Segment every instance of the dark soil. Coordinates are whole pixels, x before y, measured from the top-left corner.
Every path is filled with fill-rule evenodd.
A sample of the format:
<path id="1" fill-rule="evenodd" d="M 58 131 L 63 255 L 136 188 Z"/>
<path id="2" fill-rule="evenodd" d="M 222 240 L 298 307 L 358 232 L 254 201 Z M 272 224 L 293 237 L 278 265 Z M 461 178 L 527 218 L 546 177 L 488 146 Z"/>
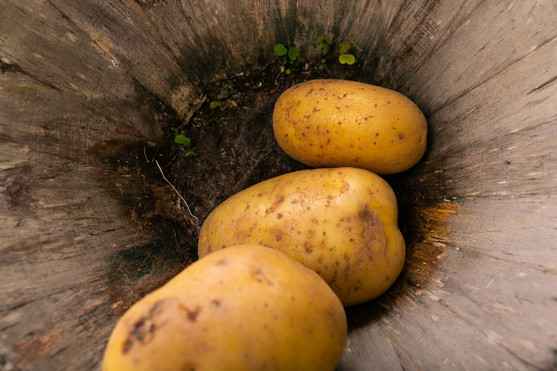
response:
<path id="1" fill-rule="evenodd" d="M 339 64 L 334 72 L 329 69 L 303 68 L 289 75 L 281 73 L 278 66 L 272 66 L 265 69 L 258 67 L 229 78 L 215 82 L 207 87 L 205 101 L 189 122 L 169 132 L 167 139 L 159 146 L 157 158 L 167 177 L 186 201 L 191 211 L 191 216 L 183 202 L 184 219 L 190 223 L 187 233 L 193 251 L 197 250 L 197 241 L 200 226 L 213 209 L 229 197 L 250 186 L 270 178 L 290 172 L 307 168 L 284 153 L 275 140 L 272 127 L 272 118 L 274 106 L 280 94 L 293 85 L 308 80 L 322 78 L 337 78 L 350 79 L 352 67 L 345 68 Z M 187 147 L 174 142 L 175 134 L 182 134 L 191 139 L 191 144 Z"/>
<path id="2" fill-rule="evenodd" d="M 140 237 L 136 244 L 114 253 L 111 260 L 111 270 L 107 276 L 112 305 L 116 313 L 121 313 L 142 297 L 161 286 L 197 259 L 197 244 L 200 228 L 206 217 L 222 202 L 234 194 L 261 181 L 286 173 L 307 168 L 284 153 L 275 140 L 272 128 L 272 117 L 274 105 L 280 94 L 294 84 L 313 79 L 324 78 L 353 79 L 352 71 L 358 71 L 358 65 L 343 66 L 337 63 L 321 71 L 313 66 L 301 67 L 289 75 L 280 72 L 280 65 L 276 64 L 264 68 L 254 67 L 234 76 L 207 84 L 204 99 L 190 120 L 184 123 L 167 107 L 146 92 L 144 104 L 157 113 L 159 126 L 166 127 L 166 137 L 159 143 L 150 142 L 133 144 L 118 142 L 102 142 L 90 150 L 90 154 L 100 160 L 99 176 L 112 192 L 115 200 L 122 205 L 122 211 L 128 214 Z M 192 140 L 189 145 L 175 143 L 176 135 L 182 135 Z"/>

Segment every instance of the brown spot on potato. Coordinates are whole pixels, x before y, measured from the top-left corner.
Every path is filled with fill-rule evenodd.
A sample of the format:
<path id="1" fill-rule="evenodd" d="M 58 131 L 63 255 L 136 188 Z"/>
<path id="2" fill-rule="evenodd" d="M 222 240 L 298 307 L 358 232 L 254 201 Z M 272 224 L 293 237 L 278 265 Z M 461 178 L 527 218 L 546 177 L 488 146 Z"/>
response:
<path id="1" fill-rule="evenodd" d="M 344 275 L 345 273 L 345 278 L 348 279 L 350 274 L 351 268 L 350 260 L 350 256 L 346 253 L 344 254 L 345 266 L 345 270 Z"/>
<path id="2" fill-rule="evenodd" d="M 270 207 L 265 210 L 265 214 L 267 215 L 273 212 L 275 212 L 279 205 L 284 202 L 285 198 L 284 195 L 277 195 L 273 203 Z"/>
<path id="3" fill-rule="evenodd" d="M 333 269 L 333 275 L 332 279 L 328 282 L 330 284 L 334 282 L 338 279 L 338 274 L 340 265 L 339 261 L 335 261 L 335 263 Z"/>
<path id="4" fill-rule="evenodd" d="M 378 233 L 384 233 L 383 229 L 383 225 L 377 212 L 371 208 L 367 205 L 362 205 L 359 210 L 358 214 L 362 222 L 363 226 L 363 235 L 364 243 L 363 247 L 360 251 L 364 257 L 368 258 L 369 260 L 373 260 L 373 246 L 377 243 L 378 237 Z"/>
<path id="5" fill-rule="evenodd" d="M 275 241 L 280 241 L 282 239 L 282 235 L 280 234 L 276 234 L 275 239 L 277 240 Z"/>
<path id="6" fill-rule="evenodd" d="M 186 311 L 188 320 L 192 322 L 196 322 L 200 312 L 202 308 L 199 305 L 194 308 L 193 310 L 189 308 L 185 305 L 181 305 L 179 306 L 182 310 Z"/>
<path id="7" fill-rule="evenodd" d="M 310 242 L 305 242 L 304 244 L 304 248 L 305 252 L 309 254 L 313 252 L 313 247 Z"/>
<path id="8" fill-rule="evenodd" d="M 161 325 L 156 323 L 157 317 L 161 312 L 167 300 L 160 300 L 153 303 L 147 313 L 134 323 L 129 333 L 127 338 L 123 344 L 122 353 L 125 354 L 129 352 L 135 344 L 139 343 L 143 345 L 148 343 L 153 339 L 155 331 Z"/>
<path id="9" fill-rule="evenodd" d="M 252 276 L 257 282 L 266 284 L 270 286 L 274 286 L 274 284 L 266 275 L 262 269 L 255 267 L 252 271 Z"/>
<path id="10" fill-rule="evenodd" d="M 277 215 L 277 219 L 281 219 L 283 216 L 283 214 L 282 213 L 278 213 Z"/>
<path id="11" fill-rule="evenodd" d="M 401 141 L 404 137 L 403 133 L 399 133 L 398 136 Z"/>

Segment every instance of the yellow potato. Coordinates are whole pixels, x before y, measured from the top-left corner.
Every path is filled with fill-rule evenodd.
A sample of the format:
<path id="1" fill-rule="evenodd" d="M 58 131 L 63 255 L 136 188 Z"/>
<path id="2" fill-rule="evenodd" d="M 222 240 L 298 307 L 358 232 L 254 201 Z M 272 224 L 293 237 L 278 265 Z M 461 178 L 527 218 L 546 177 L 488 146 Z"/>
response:
<path id="1" fill-rule="evenodd" d="M 340 359 L 346 341 L 347 325 L 344 309 L 338 298 L 318 275 L 280 252 L 261 246 L 233 246 L 196 261 L 165 285 L 133 305 L 117 323 L 108 342 L 103 363 L 103 371 L 148 370 L 194 370 L 198 371 L 231 370 L 333 370 Z"/>
<path id="2" fill-rule="evenodd" d="M 323 79 L 309 81 L 292 86 L 280 96 L 275 106 L 273 116 L 273 127 L 275 136 L 279 144 L 288 155 L 305 164 L 315 167 L 334 167 L 349 166 L 367 169 L 379 174 L 394 174 L 408 169 L 417 163 L 422 157 L 426 148 L 427 126 L 426 119 L 418 107 L 410 100 L 400 93 L 376 86 L 352 81 Z"/>
<path id="3" fill-rule="evenodd" d="M 231 245 L 251 243 L 272 247 L 281 251 L 315 271 L 329 284 L 345 306 L 361 303 L 377 297 L 390 287 L 401 271 L 405 256 L 405 244 L 397 224 L 397 202 L 391 187 L 379 176 L 364 169 L 352 168 L 328 168 L 298 171 L 267 180 L 242 191 L 231 197 L 218 206 L 203 223 L 200 233 L 198 251 L 200 257 Z"/>

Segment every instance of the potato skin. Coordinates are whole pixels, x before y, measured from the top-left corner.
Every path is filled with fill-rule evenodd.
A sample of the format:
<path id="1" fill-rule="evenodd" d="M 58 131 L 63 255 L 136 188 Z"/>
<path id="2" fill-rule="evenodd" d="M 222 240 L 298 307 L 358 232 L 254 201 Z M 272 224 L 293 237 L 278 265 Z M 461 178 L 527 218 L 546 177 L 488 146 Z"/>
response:
<path id="1" fill-rule="evenodd" d="M 231 245 L 252 243 L 276 248 L 315 271 L 329 284 L 345 306 L 366 302 L 380 295 L 390 287 L 401 271 L 405 256 L 405 244 L 397 224 L 398 213 L 396 198 L 390 186 L 376 174 L 363 169 L 345 167 L 304 170 L 290 173 L 261 182 L 236 194 L 223 202 L 208 216 L 201 228 L 198 247 L 198 253 L 200 257 Z"/>
<path id="2" fill-rule="evenodd" d="M 327 284 L 314 272 L 276 250 L 260 246 L 233 246 L 196 261 L 165 285 L 133 305 L 117 323 L 109 340 L 104 357 L 103 370 L 197 370 L 334 370 L 342 354 L 346 339 L 347 323 L 343 306 Z"/>
<path id="3" fill-rule="evenodd" d="M 295 85 L 283 92 L 275 104 L 273 116 L 273 127 L 275 136 L 282 149 L 293 158 L 312 167 L 336 167 L 349 166 L 367 169 L 378 174 L 394 174 L 409 169 L 421 159 L 425 151 L 427 134 L 427 122 L 422 112 L 412 101 L 400 93 L 380 87 L 354 81 L 322 79 L 309 81 Z"/>

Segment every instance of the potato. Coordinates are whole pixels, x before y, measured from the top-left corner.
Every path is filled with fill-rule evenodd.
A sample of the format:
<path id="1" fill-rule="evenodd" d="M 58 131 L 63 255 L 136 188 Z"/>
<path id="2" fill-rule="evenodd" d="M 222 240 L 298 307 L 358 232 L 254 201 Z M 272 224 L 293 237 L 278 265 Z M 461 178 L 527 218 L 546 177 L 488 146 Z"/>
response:
<path id="1" fill-rule="evenodd" d="M 117 323 L 109 340 L 104 357 L 103 370 L 211 370 L 333 370 L 340 359 L 346 341 L 347 325 L 344 309 L 338 298 L 318 275 L 280 252 L 261 246 L 234 246 L 217 252 L 195 262 L 161 288 L 150 294 L 131 307 Z"/>
<path id="2" fill-rule="evenodd" d="M 329 284 L 345 306 L 366 302 L 378 296 L 388 289 L 400 273 L 405 259 L 405 244 L 397 224 L 398 211 L 396 198 L 390 186 L 379 176 L 364 169 L 352 168 L 326 168 L 297 171 L 264 181 L 238 193 L 223 202 L 204 221 L 200 233 L 198 251 L 200 257 L 231 245 L 253 243 L 275 248 L 315 271 Z"/>
<path id="3" fill-rule="evenodd" d="M 427 126 L 426 119 L 418 107 L 410 100 L 398 92 L 372 85 L 351 81 L 323 79 L 309 81 L 292 86 L 281 95 L 275 105 L 273 116 L 273 127 L 275 136 L 279 144 L 286 153 L 298 161 L 313 167 L 334 167 L 349 166 L 367 169 L 378 174 L 394 174 L 408 169 L 417 163 L 422 157 L 426 148 Z"/>

